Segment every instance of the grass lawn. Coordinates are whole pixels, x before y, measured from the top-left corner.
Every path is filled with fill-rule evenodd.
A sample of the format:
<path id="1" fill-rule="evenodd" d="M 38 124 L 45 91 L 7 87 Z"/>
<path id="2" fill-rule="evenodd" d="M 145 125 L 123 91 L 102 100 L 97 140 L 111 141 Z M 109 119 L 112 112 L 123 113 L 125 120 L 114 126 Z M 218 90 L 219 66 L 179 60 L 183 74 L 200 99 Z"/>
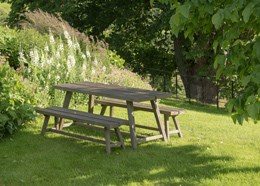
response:
<path id="1" fill-rule="evenodd" d="M 63 136 L 58 134 L 48 133 L 44 136 L 39 135 L 43 119 L 39 116 L 37 121 L 29 126 L 24 128 L 10 139 L 3 140 L 0 144 L 0 186 L 5 185 L 208 185 L 251 185 L 260 185 L 260 129 L 259 124 L 246 123 L 242 126 L 233 124 L 231 119 L 223 109 L 195 104 L 191 104 L 171 99 L 161 101 L 162 104 L 174 106 L 186 109 L 187 113 L 178 117 L 184 137 L 179 139 L 176 135 L 172 135 L 170 141 L 166 143 L 160 140 L 139 144 L 138 149 L 134 151 L 131 147 L 129 138 L 126 135 L 126 149 L 124 150 L 117 148 L 113 149 L 111 154 L 107 156 L 104 146 L 99 144 Z M 151 125 L 155 122 L 152 113 L 136 112 L 136 122 Z M 116 113 L 118 117 L 126 118 L 126 113 L 124 109 L 115 109 Z M 97 136 L 102 137 L 102 133 L 88 130 L 86 133 L 93 133 Z M 143 130 L 137 130 L 138 133 L 143 133 Z M 122 128 L 127 131 L 127 126 Z"/>

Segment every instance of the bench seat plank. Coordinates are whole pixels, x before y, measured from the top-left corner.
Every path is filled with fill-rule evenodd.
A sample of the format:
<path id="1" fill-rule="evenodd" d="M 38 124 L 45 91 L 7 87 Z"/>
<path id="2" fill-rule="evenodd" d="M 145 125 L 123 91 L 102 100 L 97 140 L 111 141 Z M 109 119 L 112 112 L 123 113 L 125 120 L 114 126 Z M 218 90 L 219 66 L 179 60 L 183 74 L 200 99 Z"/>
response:
<path id="1" fill-rule="evenodd" d="M 182 133 L 181 132 L 180 127 L 176 118 L 179 114 L 181 114 L 185 113 L 185 110 L 183 109 L 175 108 L 164 106 L 160 106 L 159 105 L 160 113 L 164 115 L 164 121 L 166 134 L 168 139 L 170 138 L 170 134 L 174 134 L 177 133 L 179 137 L 182 137 Z M 110 109 L 110 116 L 114 115 L 113 114 L 113 107 L 118 107 L 125 108 L 127 107 L 126 102 L 120 101 L 122 100 L 108 99 L 104 99 L 102 100 L 95 100 L 96 105 L 97 104 L 99 104 L 102 106 L 101 115 L 104 115 L 106 109 L 109 105 Z M 150 104 L 135 102 L 134 101 L 133 106 L 135 111 L 142 110 L 140 111 L 155 112 Z M 169 119 L 170 115 L 172 117 L 176 130 L 170 130 L 169 125 Z M 156 128 L 150 127 L 142 125 L 136 125 L 136 127 L 145 128 L 145 129 L 154 130 L 159 130 Z"/>
<path id="2" fill-rule="evenodd" d="M 128 121 L 126 120 L 99 115 L 66 108 L 62 107 L 57 107 L 53 106 L 55 107 L 41 108 L 35 108 L 36 112 L 43 114 L 45 116 L 44 123 L 42 129 L 41 134 L 44 135 L 46 131 L 49 131 L 69 136 L 71 136 L 90 141 L 101 143 L 106 145 L 106 150 L 109 154 L 111 151 L 111 147 L 118 146 L 120 146 L 124 148 L 124 144 L 122 136 L 119 129 L 119 126 L 123 124 L 128 124 Z M 79 125 L 82 126 L 87 126 L 88 124 L 89 123 L 103 127 L 105 131 L 105 140 L 102 140 L 77 134 L 71 133 L 57 129 L 57 128 L 47 128 L 50 116 L 54 116 L 55 118 L 55 125 L 56 127 L 57 118 L 62 118 L 71 120 L 75 121 L 74 123 Z M 119 142 L 115 143 L 110 142 L 110 128 L 114 128 L 117 137 Z"/>
<path id="3" fill-rule="evenodd" d="M 122 101 L 118 100 L 108 99 L 104 99 L 102 100 L 95 100 L 95 103 L 108 106 L 114 106 L 119 107 L 126 108 L 126 103 Z M 171 116 L 176 115 L 182 114 L 186 112 L 183 109 L 167 107 L 168 106 L 159 106 L 161 114 L 166 114 Z M 133 104 L 134 106 L 134 110 L 140 110 L 145 111 L 152 112 L 153 110 L 150 104 L 134 102 Z"/>

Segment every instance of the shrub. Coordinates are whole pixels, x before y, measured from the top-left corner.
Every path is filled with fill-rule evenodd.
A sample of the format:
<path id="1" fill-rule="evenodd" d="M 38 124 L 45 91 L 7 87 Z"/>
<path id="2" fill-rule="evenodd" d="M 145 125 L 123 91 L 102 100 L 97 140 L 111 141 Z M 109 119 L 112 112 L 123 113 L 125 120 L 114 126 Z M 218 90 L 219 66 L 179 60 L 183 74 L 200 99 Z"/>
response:
<path id="1" fill-rule="evenodd" d="M 0 139 L 7 135 L 13 134 L 17 130 L 28 122 L 34 119 L 34 110 L 32 106 L 33 104 L 33 100 L 30 83 L 19 76 L 13 68 L 9 67 L 2 57 L 0 59 Z"/>
<path id="2" fill-rule="evenodd" d="M 84 49 L 81 48 L 76 38 L 69 35 L 69 33 L 64 29 L 63 37 L 67 40 L 63 40 L 59 38 L 55 38 L 51 32 L 49 34 L 49 41 L 45 44 L 44 48 L 33 47 L 30 51 L 28 55 L 21 50 L 19 54 L 20 55 L 19 60 L 22 65 L 20 70 L 24 77 L 37 85 L 34 89 L 36 97 L 39 106 L 56 105 L 61 103 L 64 97 L 61 93 L 56 94 L 51 85 L 72 82 L 87 81 L 109 83 L 134 87 L 151 88 L 146 82 L 143 82 L 139 76 L 126 70 L 122 70 L 117 67 L 111 65 L 111 61 L 118 62 L 118 65 L 122 65 L 119 60 L 120 58 L 114 52 L 113 55 L 104 55 L 108 52 L 104 49 L 104 54 L 100 57 L 100 50 L 95 50 L 89 46 Z M 77 104 L 82 101 L 83 95 L 80 95 L 73 99 Z M 107 58 L 103 57 L 107 56 Z"/>
<path id="3" fill-rule="evenodd" d="M 31 29 L 21 30 L 17 31 L 6 27 L 1 27 L 0 25 L 0 52 L 8 58 L 9 63 L 11 67 L 17 68 L 20 66 L 18 58 L 19 56 L 19 52 L 22 46 L 24 53 L 29 53 L 29 52 L 32 47 L 36 47 L 43 48 L 45 43 L 48 41 L 48 35 L 43 35 L 36 31 L 37 30 Z"/>
<path id="4" fill-rule="evenodd" d="M 3 26 L 7 24 L 8 12 L 9 14 L 10 8 L 10 4 L 6 3 L 0 3 L 0 26 Z"/>

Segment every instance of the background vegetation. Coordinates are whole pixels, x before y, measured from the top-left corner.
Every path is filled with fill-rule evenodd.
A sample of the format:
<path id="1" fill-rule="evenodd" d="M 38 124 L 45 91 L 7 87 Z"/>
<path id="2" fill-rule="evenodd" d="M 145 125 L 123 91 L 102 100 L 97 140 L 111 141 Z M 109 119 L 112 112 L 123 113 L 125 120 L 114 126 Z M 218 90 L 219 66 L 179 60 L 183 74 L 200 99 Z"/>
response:
<path id="1" fill-rule="evenodd" d="M 28 19 L 32 20 L 37 17 L 38 23 L 34 25 L 32 21 L 26 24 L 28 27 L 24 25 L 23 29 L 16 30 L 4 26 L 0 27 L 0 66 L 1 78 L 0 83 L 1 87 L 0 128 L 0 139 L 5 136 L 12 134 L 24 124 L 34 119 L 34 113 L 33 106 L 38 106 L 45 107 L 49 105 L 60 105 L 64 95 L 60 92 L 54 92 L 51 85 L 62 83 L 84 81 L 89 81 L 115 84 L 133 87 L 139 87 L 151 89 L 150 85 L 138 75 L 128 70 L 122 68 L 124 64 L 124 60 L 114 52 L 108 49 L 103 42 L 97 41 L 74 29 L 66 22 L 41 11 L 38 11 L 27 15 Z M 78 95 L 73 101 L 74 105 L 85 102 L 87 98 L 82 95 Z M 48 29 L 47 23 L 51 25 Z"/>
<path id="2" fill-rule="evenodd" d="M 229 102 L 229 111 L 233 111 L 232 118 L 242 124 L 245 119 L 252 118 L 256 121 L 260 118 L 259 87 L 259 33 L 259 14 L 260 4 L 258 0 L 220 1 L 170 1 L 166 0 L 137 2 L 139 1 L 129 1 L 123 2 L 119 0 L 113 1 L 86 1 L 80 0 L 76 2 L 72 0 L 68 1 L 58 1 L 47 3 L 43 1 L 21 0 L 23 1 L 12 1 L 12 9 L 10 15 L 9 23 L 13 25 L 20 25 L 19 22 L 25 17 L 23 13 L 28 10 L 32 11 L 40 8 L 45 11 L 52 13 L 63 18 L 75 27 L 82 31 L 92 35 L 109 43 L 109 48 L 118 52 L 126 61 L 126 65 L 132 68 L 143 75 L 154 73 L 154 70 L 148 68 L 152 68 L 175 71 L 177 67 L 184 85 L 186 96 L 192 98 L 201 99 L 202 95 L 208 95 L 209 99 L 206 101 L 210 103 L 215 102 L 217 85 L 214 83 L 216 77 L 220 80 L 227 81 L 235 81 L 241 88 L 234 99 Z M 204 80 L 203 84 L 206 88 L 203 92 L 199 78 L 195 78 L 200 76 L 209 77 Z"/>

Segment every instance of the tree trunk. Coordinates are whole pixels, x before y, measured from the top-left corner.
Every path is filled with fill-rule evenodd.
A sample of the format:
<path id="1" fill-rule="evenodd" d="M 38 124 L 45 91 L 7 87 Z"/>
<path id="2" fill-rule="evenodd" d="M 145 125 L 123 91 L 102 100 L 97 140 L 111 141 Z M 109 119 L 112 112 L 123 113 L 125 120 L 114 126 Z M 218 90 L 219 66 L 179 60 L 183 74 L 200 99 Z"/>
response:
<path id="1" fill-rule="evenodd" d="M 187 61 L 183 53 L 184 51 L 184 45 L 185 39 L 183 35 L 180 35 L 174 39 L 175 58 L 178 70 L 179 70 L 180 76 L 184 85 L 185 93 L 187 98 L 190 98 L 198 100 L 203 102 L 210 103 L 216 103 L 218 93 L 216 84 L 214 82 L 214 77 L 211 77 L 216 73 L 212 70 L 209 70 L 203 77 L 198 75 L 198 73 L 202 67 L 205 67 L 205 65 L 211 65 L 207 63 L 209 59 L 203 58 L 198 59 L 195 61 Z"/>

